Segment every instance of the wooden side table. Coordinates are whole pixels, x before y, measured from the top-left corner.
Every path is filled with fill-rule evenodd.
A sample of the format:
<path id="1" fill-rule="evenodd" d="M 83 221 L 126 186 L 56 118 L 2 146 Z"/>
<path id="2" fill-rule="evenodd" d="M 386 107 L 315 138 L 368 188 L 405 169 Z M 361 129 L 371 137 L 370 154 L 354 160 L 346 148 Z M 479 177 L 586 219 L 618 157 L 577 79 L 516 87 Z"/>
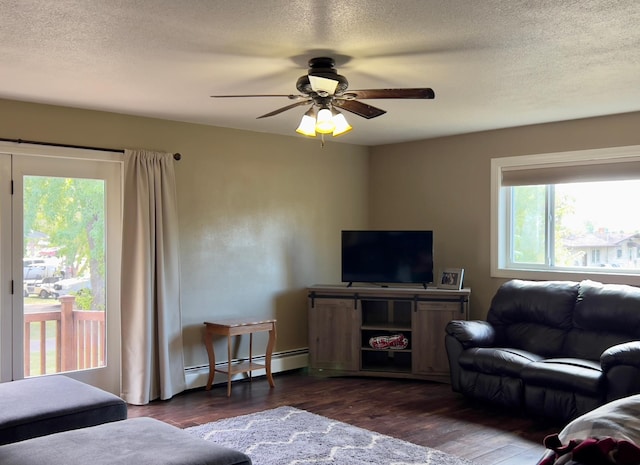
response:
<path id="1" fill-rule="evenodd" d="M 209 359 L 209 375 L 206 390 L 210 390 L 213 383 L 215 372 L 227 373 L 228 378 L 227 389 L 227 396 L 230 397 L 232 376 L 238 373 L 248 373 L 251 380 L 251 370 L 266 369 L 266 374 L 270 387 L 276 387 L 272 376 L 271 365 L 272 355 L 276 340 L 276 319 L 245 318 L 247 317 L 205 322 L 205 343 Z M 244 334 L 250 334 L 249 362 L 232 363 L 232 337 Z M 252 359 L 253 343 L 253 333 L 269 331 L 269 338 L 267 343 L 265 364 L 254 363 Z M 215 356 L 213 344 L 213 335 L 227 336 L 228 354 L 228 360 L 227 367 L 215 368 Z"/>

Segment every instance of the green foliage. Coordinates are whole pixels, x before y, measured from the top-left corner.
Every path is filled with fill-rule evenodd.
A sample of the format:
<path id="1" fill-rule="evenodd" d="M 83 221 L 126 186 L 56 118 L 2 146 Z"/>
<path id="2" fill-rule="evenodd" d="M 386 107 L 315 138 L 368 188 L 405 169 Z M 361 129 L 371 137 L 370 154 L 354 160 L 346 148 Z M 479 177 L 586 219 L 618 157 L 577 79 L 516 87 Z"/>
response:
<path id="1" fill-rule="evenodd" d="M 88 274 L 91 278 L 94 300 L 93 305 L 104 307 L 105 245 L 105 190 L 103 181 L 93 179 L 26 176 L 24 180 L 24 234 L 34 231 L 47 234 L 51 246 L 61 247 L 59 255 L 65 265 L 73 267 L 76 277 Z"/>
<path id="2" fill-rule="evenodd" d="M 93 298 L 92 294 L 90 290 L 85 288 L 77 292 L 72 292 L 71 294 L 75 295 L 75 300 L 76 308 L 82 310 L 104 310 L 104 304 L 102 306 L 103 308 L 96 308 L 93 304 Z"/>
<path id="3" fill-rule="evenodd" d="M 555 215 L 554 242 L 555 246 L 554 255 L 556 266 L 574 266 L 577 257 L 574 252 L 564 245 L 566 240 L 571 236 L 571 232 L 565 224 L 564 219 L 575 211 L 575 197 L 565 194 L 555 196 Z M 584 230 L 588 232 L 588 227 Z"/>
<path id="4" fill-rule="evenodd" d="M 512 210 L 513 230 L 513 247 L 514 255 L 513 260 L 518 263 L 545 263 L 545 241 L 546 223 L 544 222 L 546 206 L 546 186 L 522 186 L 512 189 L 513 206 Z"/>

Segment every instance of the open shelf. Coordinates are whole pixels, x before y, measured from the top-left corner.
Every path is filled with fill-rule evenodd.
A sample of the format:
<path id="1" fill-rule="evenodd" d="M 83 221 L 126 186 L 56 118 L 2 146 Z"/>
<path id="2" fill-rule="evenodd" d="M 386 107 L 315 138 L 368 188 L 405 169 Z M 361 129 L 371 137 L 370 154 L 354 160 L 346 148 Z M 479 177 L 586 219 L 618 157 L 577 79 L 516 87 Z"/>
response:
<path id="1" fill-rule="evenodd" d="M 410 372 L 412 365 L 411 357 L 412 321 L 411 317 L 414 304 L 413 300 L 403 299 L 361 299 L 362 324 L 360 328 L 361 344 L 360 364 L 362 370 L 406 372 Z M 408 339 L 409 345 L 403 349 L 380 349 L 371 347 L 369 340 L 374 337 L 394 336 L 400 333 Z"/>
<path id="2" fill-rule="evenodd" d="M 383 350 L 363 349 L 361 352 L 361 369 L 366 371 L 403 372 L 410 373 L 412 368 L 411 355 L 411 350 Z"/>
<path id="3" fill-rule="evenodd" d="M 252 362 L 244 362 L 232 363 L 230 370 L 227 365 L 221 365 L 216 367 L 214 371 L 218 372 L 232 374 L 243 373 L 255 370 L 265 369 L 265 365 Z"/>

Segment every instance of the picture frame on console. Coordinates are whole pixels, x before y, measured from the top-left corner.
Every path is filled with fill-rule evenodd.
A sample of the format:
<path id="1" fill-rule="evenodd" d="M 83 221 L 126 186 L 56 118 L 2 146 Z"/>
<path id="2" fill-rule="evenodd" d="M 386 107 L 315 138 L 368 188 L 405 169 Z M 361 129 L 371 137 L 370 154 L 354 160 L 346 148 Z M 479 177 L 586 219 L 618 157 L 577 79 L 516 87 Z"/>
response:
<path id="1" fill-rule="evenodd" d="M 446 268 L 441 271 L 439 280 L 437 282 L 437 288 L 441 289 L 458 290 L 462 288 L 464 269 L 460 268 Z"/>

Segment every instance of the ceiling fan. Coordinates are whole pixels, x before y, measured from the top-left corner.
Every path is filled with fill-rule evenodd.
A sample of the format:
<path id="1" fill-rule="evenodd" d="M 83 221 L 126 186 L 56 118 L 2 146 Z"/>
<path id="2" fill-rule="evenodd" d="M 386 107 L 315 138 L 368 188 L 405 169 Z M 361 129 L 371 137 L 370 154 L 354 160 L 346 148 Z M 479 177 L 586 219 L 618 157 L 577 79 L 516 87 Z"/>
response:
<path id="1" fill-rule="evenodd" d="M 383 115 L 386 111 L 360 101 L 362 99 L 433 99 L 435 95 L 434 91 L 430 88 L 369 89 L 365 90 L 348 90 L 348 80 L 337 72 L 334 59 L 329 57 L 319 57 L 310 59 L 308 63 L 309 67 L 308 74 L 297 79 L 296 87 L 300 94 L 296 95 L 281 95 L 265 94 L 243 95 L 214 95 L 213 98 L 247 97 L 285 97 L 296 102 L 257 117 L 258 119 L 273 116 L 293 108 L 306 105 L 312 105 L 311 109 L 305 113 L 300 125 L 296 131 L 307 136 L 316 136 L 316 132 L 335 136 L 343 134 L 352 129 L 342 114 L 339 110 L 344 110 L 367 119 L 374 118 Z"/>

